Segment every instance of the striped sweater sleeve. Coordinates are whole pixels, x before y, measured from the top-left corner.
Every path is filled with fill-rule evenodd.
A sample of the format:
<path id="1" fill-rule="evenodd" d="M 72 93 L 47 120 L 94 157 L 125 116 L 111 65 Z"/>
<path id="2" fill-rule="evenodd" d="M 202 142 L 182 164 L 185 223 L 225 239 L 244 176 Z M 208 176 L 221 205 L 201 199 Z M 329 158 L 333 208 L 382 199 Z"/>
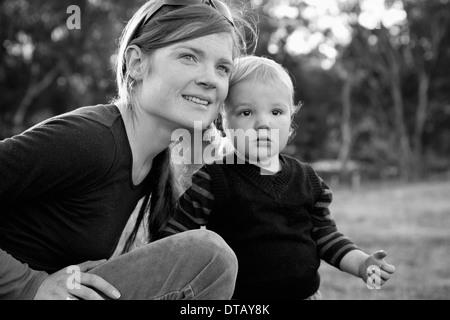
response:
<path id="1" fill-rule="evenodd" d="M 322 179 L 317 175 L 316 175 L 319 180 L 322 191 L 318 198 L 316 200 L 312 212 L 312 219 L 313 225 L 312 236 L 318 247 L 320 258 L 336 268 L 339 268 L 340 262 L 347 253 L 353 250 L 360 250 L 357 246 L 337 229 L 336 224 L 330 211 L 329 206 L 332 201 L 332 191 Z"/>
<path id="2" fill-rule="evenodd" d="M 172 217 L 169 220 L 164 229 L 164 235 L 166 236 L 189 230 L 196 229 L 206 225 L 208 222 L 209 215 L 212 209 L 214 201 L 214 196 L 212 192 L 212 183 L 211 178 L 205 167 L 201 167 L 192 177 L 192 184 L 179 199 L 176 210 Z"/>

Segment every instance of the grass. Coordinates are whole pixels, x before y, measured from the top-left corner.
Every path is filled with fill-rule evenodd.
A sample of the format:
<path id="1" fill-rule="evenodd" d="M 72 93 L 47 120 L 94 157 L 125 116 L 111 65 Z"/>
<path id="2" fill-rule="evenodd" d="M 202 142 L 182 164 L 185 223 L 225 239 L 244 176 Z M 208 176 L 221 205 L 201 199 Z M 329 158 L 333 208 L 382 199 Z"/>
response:
<path id="1" fill-rule="evenodd" d="M 321 292 L 325 300 L 445 300 L 450 298 L 450 181 L 438 181 L 411 184 L 407 185 L 385 184 L 354 190 L 334 188 L 334 199 L 330 208 L 333 214 L 339 229 L 367 253 L 380 249 L 387 251 L 386 261 L 396 266 L 396 271 L 392 278 L 379 290 L 369 290 L 363 281 L 336 269 L 323 262 L 319 270 L 322 279 Z"/>

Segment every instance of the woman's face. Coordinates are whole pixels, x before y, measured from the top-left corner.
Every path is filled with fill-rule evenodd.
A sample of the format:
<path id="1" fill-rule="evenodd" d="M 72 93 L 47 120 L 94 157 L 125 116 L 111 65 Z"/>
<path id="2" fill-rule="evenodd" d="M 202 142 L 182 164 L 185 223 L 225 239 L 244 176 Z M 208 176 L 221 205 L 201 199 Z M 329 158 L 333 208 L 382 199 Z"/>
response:
<path id="1" fill-rule="evenodd" d="M 182 128 L 190 129 L 194 128 L 194 122 L 201 122 L 203 130 L 216 118 L 219 108 L 227 97 L 230 72 L 233 65 L 233 39 L 230 33 L 221 33 L 206 36 L 183 42 L 177 43 L 167 47 L 156 50 L 149 59 L 149 69 L 143 80 L 142 89 L 138 95 L 139 103 L 145 113 L 149 114 L 173 129 Z"/>

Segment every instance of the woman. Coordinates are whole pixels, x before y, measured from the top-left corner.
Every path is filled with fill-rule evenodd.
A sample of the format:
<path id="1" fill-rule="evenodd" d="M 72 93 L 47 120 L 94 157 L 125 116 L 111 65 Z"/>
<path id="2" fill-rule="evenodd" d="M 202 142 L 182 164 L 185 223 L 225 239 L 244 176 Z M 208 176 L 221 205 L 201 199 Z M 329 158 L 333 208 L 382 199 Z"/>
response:
<path id="1" fill-rule="evenodd" d="M 130 215 L 140 199 L 145 198 L 136 225 L 141 222 L 146 210 L 150 210 L 148 226 L 153 241 L 157 238 L 173 207 L 178 194 L 170 164 L 171 133 L 178 128 L 193 129 L 195 121 L 201 121 L 204 129 L 213 121 L 228 92 L 228 82 L 234 58 L 245 49 L 243 38 L 228 7 L 222 1 L 186 0 L 150 0 L 141 7 L 128 23 L 123 33 L 118 53 L 117 78 L 119 97 L 114 104 L 85 107 L 43 122 L 21 134 L 0 142 L 0 273 L 0 299 L 229 299 L 232 295 L 237 269 L 235 254 L 218 235 L 206 230 L 189 232 L 154 242 L 108 261 Z M 136 234 L 136 227 L 125 248 L 129 248 Z"/>

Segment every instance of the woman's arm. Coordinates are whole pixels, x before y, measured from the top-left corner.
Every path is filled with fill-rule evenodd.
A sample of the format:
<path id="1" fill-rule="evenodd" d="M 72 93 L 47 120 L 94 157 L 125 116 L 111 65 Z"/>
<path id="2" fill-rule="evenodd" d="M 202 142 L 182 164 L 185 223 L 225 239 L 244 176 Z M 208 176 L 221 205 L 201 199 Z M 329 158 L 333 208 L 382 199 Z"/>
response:
<path id="1" fill-rule="evenodd" d="M 114 158 L 111 154 L 115 152 L 112 136 L 104 134 L 100 140 L 98 133 L 99 126 L 88 120 L 74 116 L 70 117 L 51 119 L 30 129 L 23 133 L 0 141 L 0 209 L 0 221 L 13 218 L 14 208 L 46 193 L 51 194 L 61 194 L 67 190 L 75 191 L 74 185 L 85 191 L 87 186 L 106 176 Z M 6 252 L 4 247 L 0 252 L 0 299 L 32 299 L 43 282 L 50 277 L 45 272 L 35 271 Z M 97 152 L 93 155 L 92 149 Z"/>
<path id="2" fill-rule="evenodd" d="M 48 192 L 54 191 L 60 193 L 71 188 L 75 185 L 81 185 L 79 181 L 85 181 L 83 188 L 106 176 L 114 158 L 114 142 L 110 134 L 99 125 L 77 116 L 51 119 L 28 130 L 21 134 L 0 141 L 0 203 L 13 203 L 17 201 L 22 202 Z"/>
<path id="3" fill-rule="evenodd" d="M 39 287 L 49 274 L 41 271 L 36 271 L 29 268 L 27 264 L 24 264 L 17 260 L 6 252 L 0 249 L 0 300 L 15 300 L 20 299 L 29 300 L 33 299 Z"/>

